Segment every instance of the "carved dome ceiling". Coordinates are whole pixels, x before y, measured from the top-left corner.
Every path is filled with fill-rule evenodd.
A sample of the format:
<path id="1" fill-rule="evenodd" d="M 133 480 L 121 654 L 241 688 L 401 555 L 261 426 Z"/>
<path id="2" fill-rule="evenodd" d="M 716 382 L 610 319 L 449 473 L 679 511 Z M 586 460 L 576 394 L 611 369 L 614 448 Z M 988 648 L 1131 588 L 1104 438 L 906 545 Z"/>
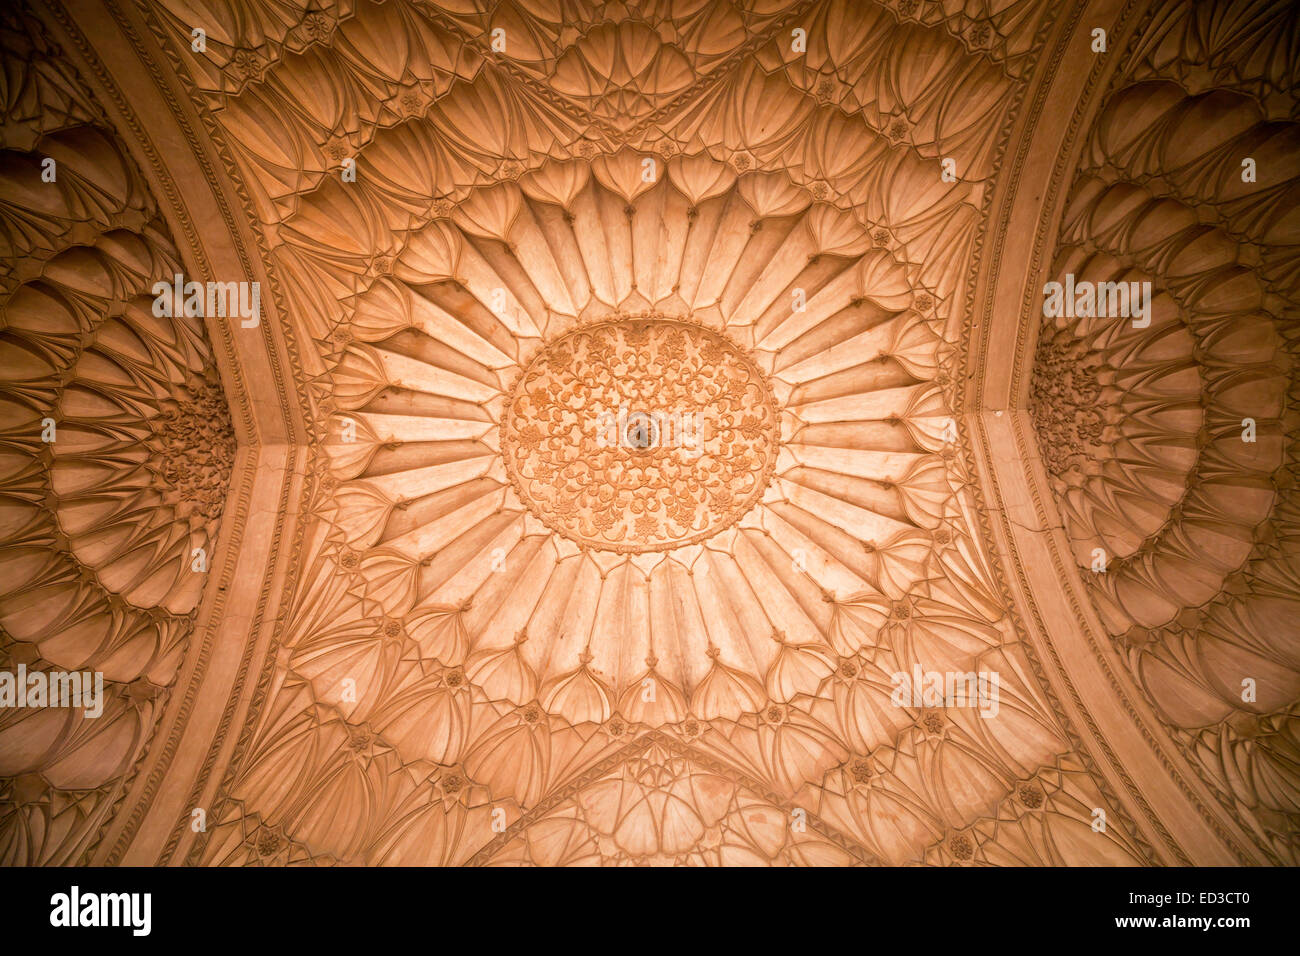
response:
<path id="1" fill-rule="evenodd" d="M 700 0 L 436 2 L 432 0 L 57 0 L 3 13 L 0 141 L 0 658 L 6 671 L 103 673 L 104 713 L 38 706 L 0 708 L 0 862 L 7 864 L 1300 864 L 1300 511 L 1296 498 L 1300 259 L 1296 8 L 1269 2 L 1052 3 L 1047 0 Z M 1151 289 L 1146 319 L 1044 308 L 1050 283 Z M 182 282 L 255 285 L 254 315 L 188 310 Z M 992 680 L 992 699 L 930 695 L 905 683 L 932 674 Z"/>

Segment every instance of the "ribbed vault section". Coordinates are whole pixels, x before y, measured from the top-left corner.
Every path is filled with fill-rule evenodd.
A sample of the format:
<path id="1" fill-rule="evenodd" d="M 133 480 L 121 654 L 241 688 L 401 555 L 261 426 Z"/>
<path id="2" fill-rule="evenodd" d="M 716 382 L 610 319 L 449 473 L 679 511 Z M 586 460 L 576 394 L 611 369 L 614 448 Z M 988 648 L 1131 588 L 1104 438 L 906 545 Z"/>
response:
<path id="1" fill-rule="evenodd" d="M 7 77 L 0 134 L 0 533 L 0 670 L 40 687 L 60 674 L 101 674 L 102 698 L 82 708 L 46 706 L 46 696 L 16 699 L 14 682 L 0 717 L 0 864 L 65 865 L 87 859 L 122 800 L 168 702 L 182 686 L 178 676 L 192 642 L 196 610 L 208 576 L 195 570 L 195 553 L 213 555 L 233 465 L 235 441 L 229 412 L 201 318 L 155 316 L 151 287 L 181 271 L 180 258 L 149 188 L 85 87 L 40 24 L 18 9 L 0 18 L 0 55 Z"/>
<path id="2" fill-rule="evenodd" d="M 928 6 L 795 5 L 762 13 L 722 3 L 687 10 L 510 8 L 469 16 L 421 4 L 363 5 L 296 23 L 228 22 L 204 59 L 187 52 L 188 19 L 155 18 L 228 142 L 311 350 L 304 358 L 319 452 L 308 501 L 312 524 L 278 638 L 266 702 L 250 716 L 210 831 L 188 851 L 191 862 L 568 863 L 1138 862 L 1150 854 L 1075 749 L 1036 681 L 972 516 L 949 366 L 961 339 L 953 304 L 964 281 L 1003 127 L 1029 64 L 1043 12 L 1025 4 L 969 16 Z M 639 452 L 594 441 L 592 420 L 623 402 L 628 410 L 698 415 L 701 448 Z M 996 672 L 1002 680 L 998 714 L 891 700 L 896 672 Z M 1097 807 L 1115 822 L 1101 835 L 1090 827 Z"/>
<path id="3" fill-rule="evenodd" d="M 1225 4 L 1214 15 L 1164 3 L 1138 35 L 1086 136 L 1051 267 L 1053 279 L 1070 272 L 1081 282 L 1136 281 L 1151 283 L 1153 298 L 1149 326 L 1108 318 L 1050 319 L 1042 331 L 1031 386 L 1033 413 L 1064 528 L 1099 619 L 1119 655 L 1199 774 L 1275 862 L 1296 863 L 1300 821 L 1300 720 L 1300 526 L 1295 512 L 1300 421 L 1296 418 L 1300 248 L 1292 219 L 1300 184 L 1294 53 L 1283 44 L 1298 30 L 1295 9 Z M 1091 572 L 1097 551 L 1109 557 L 1105 573 Z"/>

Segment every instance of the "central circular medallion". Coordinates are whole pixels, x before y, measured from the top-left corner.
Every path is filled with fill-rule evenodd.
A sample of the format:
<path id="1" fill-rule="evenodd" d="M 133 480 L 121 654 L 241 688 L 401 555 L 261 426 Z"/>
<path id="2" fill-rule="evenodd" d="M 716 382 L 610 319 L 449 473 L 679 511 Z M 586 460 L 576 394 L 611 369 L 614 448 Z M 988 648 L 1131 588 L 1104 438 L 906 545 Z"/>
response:
<path id="1" fill-rule="evenodd" d="M 589 547 L 622 552 L 666 550 L 704 540 L 734 523 L 761 498 L 776 463 L 779 441 L 778 409 L 767 380 L 742 349 L 717 332 L 686 320 L 657 316 L 615 318 L 578 328 L 547 344 L 516 380 L 502 424 L 502 450 L 510 482 L 527 508 L 552 530 Z"/>

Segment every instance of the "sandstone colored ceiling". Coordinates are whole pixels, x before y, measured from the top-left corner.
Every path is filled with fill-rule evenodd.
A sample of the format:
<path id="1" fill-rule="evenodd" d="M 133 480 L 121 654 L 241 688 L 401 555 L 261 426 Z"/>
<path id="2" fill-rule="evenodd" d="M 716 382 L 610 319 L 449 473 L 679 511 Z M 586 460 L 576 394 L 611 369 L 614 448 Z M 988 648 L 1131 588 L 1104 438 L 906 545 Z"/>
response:
<path id="1" fill-rule="evenodd" d="M 1300 851 L 1300 588 L 1296 567 L 1296 14 L 1274 3 L 835 2 L 520 3 L 69 1 L 7 14 L 3 26 L 0 474 L 0 654 L 7 668 L 101 670 L 110 692 L 103 717 L 36 707 L 0 711 L 0 858 L 4 863 L 930 865 L 1294 864 Z M 1065 277 L 1152 282 L 1152 320 L 1043 318 L 1042 283 Z M 154 316 L 149 289 L 174 275 L 262 285 L 263 321 Z M 697 447 L 629 448 L 599 440 L 590 423 L 617 407 L 702 422 Z M 996 708 L 895 698 L 896 673 L 995 673 Z"/>
<path id="2" fill-rule="evenodd" d="M 1155 295 L 1150 326 L 1141 330 L 1088 319 L 1048 321 L 1040 333 L 1030 395 L 1040 443 L 1074 560 L 1089 569 L 1095 547 L 1112 557 L 1106 573 L 1083 575 L 1102 626 L 1162 720 L 1221 802 L 1280 861 L 1295 862 L 1300 823 L 1293 779 L 1300 753 L 1296 704 L 1300 689 L 1300 606 L 1297 602 L 1296 421 L 1299 284 L 1296 270 L 1297 127 L 1292 70 L 1278 42 L 1294 32 L 1295 9 L 1257 7 L 1180 17 L 1172 4 L 1154 14 L 1085 136 L 1052 261 L 1052 274 L 1152 282 Z M 1252 184 L 1242 181 L 1242 157 L 1279 172 Z M 1243 676 L 1257 680 L 1257 700 L 1243 702 Z M 1242 440 L 1247 418 L 1255 431 L 1252 442 Z"/>

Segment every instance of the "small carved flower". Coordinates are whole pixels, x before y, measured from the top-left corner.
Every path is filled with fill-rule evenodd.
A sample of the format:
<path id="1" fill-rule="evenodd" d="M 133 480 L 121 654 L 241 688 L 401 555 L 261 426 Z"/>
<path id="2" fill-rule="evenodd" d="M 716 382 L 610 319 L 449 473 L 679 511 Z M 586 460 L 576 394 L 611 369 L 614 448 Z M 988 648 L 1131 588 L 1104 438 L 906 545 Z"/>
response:
<path id="1" fill-rule="evenodd" d="M 1021 783 L 1017 790 L 1017 795 L 1024 806 L 1030 809 L 1037 809 L 1042 806 L 1044 799 L 1044 794 L 1040 789 L 1028 783 Z"/>
<path id="2" fill-rule="evenodd" d="M 829 101 L 835 89 L 835 84 L 833 80 L 829 78 L 824 78 L 816 85 L 815 96 L 819 102 L 824 103 Z"/>
<path id="3" fill-rule="evenodd" d="M 356 551 L 346 550 L 341 553 L 339 559 L 340 566 L 347 571 L 356 571 L 359 567 L 360 561 L 360 557 Z"/>
<path id="4" fill-rule="evenodd" d="M 577 152 L 583 159 L 589 161 L 595 157 L 599 151 L 598 145 L 594 142 L 590 140 L 584 139 L 577 144 Z"/>
<path id="5" fill-rule="evenodd" d="M 933 301 L 931 296 L 923 293 L 919 295 L 915 298 L 914 305 L 915 309 L 920 312 L 927 312 L 933 307 Z"/>
<path id="6" fill-rule="evenodd" d="M 454 669 L 446 672 L 443 679 L 446 686 L 453 688 L 457 688 L 463 685 L 465 681 L 464 673 L 458 669 Z"/>
<path id="7" fill-rule="evenodd" d="M 846 678 L 852 678 L 856 676 L 858 672 L 858 665 L 851 660 L 845 660 L 840 663 L 839 671 L 842 676 Z"/>
<path id="8" fill-rule="evenodd" d="M 870 763 L 868 759 L 864 757 L 858 757 L 853 760 L 850 767 L 850 771 L 855 781 L 859 784 L 864 784 L 868 782 L 872 775 Z"/>
<path id="9" fill-rule="evenodd" d="M 534 704 L 530 704 L 522 710 L 522 717 L 527 723 L 534 724 L 541 720 L 542 714 L 541 708 Z"/>
<path id="10" fill-rule="evenodd" d="M 926 731 L 931 734 L 936 735 L 942 733 L 944 724 L 943 717 L 937 712 L 931 711 L 924 714 L 922 718 L 922 723 Z"/>
<path id="11" fill-rule="evenodd" d="M 888 130 L 889 138 L 897 142 L 906 138 L 909 132 L 909 126 L 906 120 L 900 116 L 891 121 Z"/>
<path id="12" fill-rule="evenodd" d="M 665 159 L 667 159 L 675 154 L 677 150 L 676 145 L 670 140 L 666 139 L 662 139 L 654 147 L 656 152 Z"/>
<path id="13" fill-rule="evenodd" d="M 402 633 L 403 627 L 401 622 L 397 620 L 387 620 L 383 626 L 383 633 L 386 637 L 393 638 L 397 637 Z"/>
<path id="14" fill-rule="evenodd" d="M 636 534 L 643 539 L 647 539 L 654 535 L 659 528 L 659 522 L 654 515 L 647 513 L 637 517 L 635 521 L 635 526 Z"/>
<path id="15" fill-rule="evenodd" d="M 812 184 L 810 190 L 815 201 L 824 201 L 830 196 L 830 190 L 827 183 L 818 181 Z"/>
<path id="16" fill-rule="evenodd" d="M 417 91 L 410 91 L 403 93 L 400 99 L 401 106 L 404 113 L 410 116 L 416 115 L 420 112 L 423 102 L 422 98 Z"/>
<path id="17" fill-rule="evenodd" d="M 626 725 L 621 718 L 614 716 L 607 724 L 607 730 L 611 735 L 616 737 L 621 736 L 626 732 Z"/>
<path id="18" fill-rule="evenodd" d="M 434 216 L 440 218 L 445 218 L 449 216 L 455 206 L 449 199 L 443 198 L 439 198 L 433 201 L 432 209 Z"/>
<path id="19" fill-rule="evenodd" d="M 980 23 L 973 26 L 970 31 L 969 36 L 972 43 L 977 46 L 983 46 L 989 41 L 991 34 L 990 26 L 986 23 Z"/>
<path id="20" fill-rule="evenodd" d="M 974 851 L 974 847 L 969 837 L 965 834 L 960 833 L 953 836 L 949 842 L 949 849 L 955 859 L 962 861 L 970 860 L 973 856 Z"/>
<path id="21" fill-rule="evenodd" d="M 751 415 L 746 415 L 739 427 L 739 431 L 748 439 L 752 440 L 757 438 L 765 432 L 764 425 L 760 419 Z"/>
<path id="22" fill-rule="evenodd" d="M 451 773 L 441 777 L 441 785 L 444 792 L 451 793 L 457 793 L 464 785 L 464 780 L 459 774 Z"/>
<path id="23" fill-rule="evenodd" d="M 303 21 L 303 30 L 311 39 L 319 41 L 323 39 L 330 33 L 332 26 L 329 17 L 320 12 L 312 12 Z"/>
<path id="24" fill-rule="evenodd" d="M 871 237 L 874 244 L 879 247 L 884 247 L 888 245 L 890 236 L 887 230 L 883 228 L 878 228 L 872 232 Z"/>
<path id="25" fill-rule="evenodd" d="M 752 164 L 752 159 L 746 154 L 742 153 L 738 153 L 733 156 L 731 161 L 734 168 L 739 172 L 745 172 L 751 168 Z"/>
<path id="26" fill-rule="evenodd" d="M 912 16 L 916 11 L 919 5 L 919 0 L 899 0 L 898 8 L 901 15 L 906 16 Z"/>
<path id="27" fill-rule="evenodd" d="M 324 152 L 329 159 L 334 162 L 340 162 L 350 151 L 348 142 L 343 137 L 337 137 L 328 142 L 324 148 Z"/>
<path id="28" fill-rule="evenodd" d="M 774 704 L 768 707 L 764 713 L 764 717 L 770 724 L 779 724 L 784 722 L 786 714 L 784 708 Z"/>
<path id="29" fill-rule="evenodd" d="M 911 608 L 908 602 L 901 600 L 893 602 L 892 607 L 892 616 L 900 620 L 910 618 Z"/>
<path id="30" fill-rule="evenodd" d="M 241 49 L 237 50 L 232 60 L 232 66 L 236 74 L 242 79 L 260 79 L 264 67 L 261 58 L 252 50 Z"/>
<path id="31" fill-rule="evenodd" d="M 263 830 L 259 834 L 256 840 L 256 844 L 258 853 L 265 857 L 274 855 L 281 848 L 281 839 L 279 835 L 267 830 Z"/>
<path id="32" fill-rule="evenodd" d="M 500 172 L 501 177 L 505 179 L 516 179 L 524 172 L 524 168 L 523 164 L 515 160 L 507 160 L 502 164 Z"/>
<path id="33" fill-rule="evenodd" d="M 359 753 L 369 748 L 372 742 L 372 737 L 368 733 L 362 732 L 357 732 L 352 735 L 349 740 L 349 747 L 355 752 Z"/>
<path id="34" fill-rule="evenodd" d="M 934 541 L 940 545 L 946 545 L 950 543 L 952 539 L 951 532 L 946 528 L 939 528 L 934 533 Z"/>
<path id="35" fill-rule="evenodd" d="M 682 726 L 682 732 L 688 737 L 695 737 L 699 735 L 701 731 L 701 727 L 698 721 L 689 718 Z"/>
<path id="36" fill-rule="evenodd" d="M 375 275 L 385 275 L 390 274 L 393 266 L 393 257 L 386 255 L 382 255 L 374 258 L 372 265 L 373 271 Z"/>

